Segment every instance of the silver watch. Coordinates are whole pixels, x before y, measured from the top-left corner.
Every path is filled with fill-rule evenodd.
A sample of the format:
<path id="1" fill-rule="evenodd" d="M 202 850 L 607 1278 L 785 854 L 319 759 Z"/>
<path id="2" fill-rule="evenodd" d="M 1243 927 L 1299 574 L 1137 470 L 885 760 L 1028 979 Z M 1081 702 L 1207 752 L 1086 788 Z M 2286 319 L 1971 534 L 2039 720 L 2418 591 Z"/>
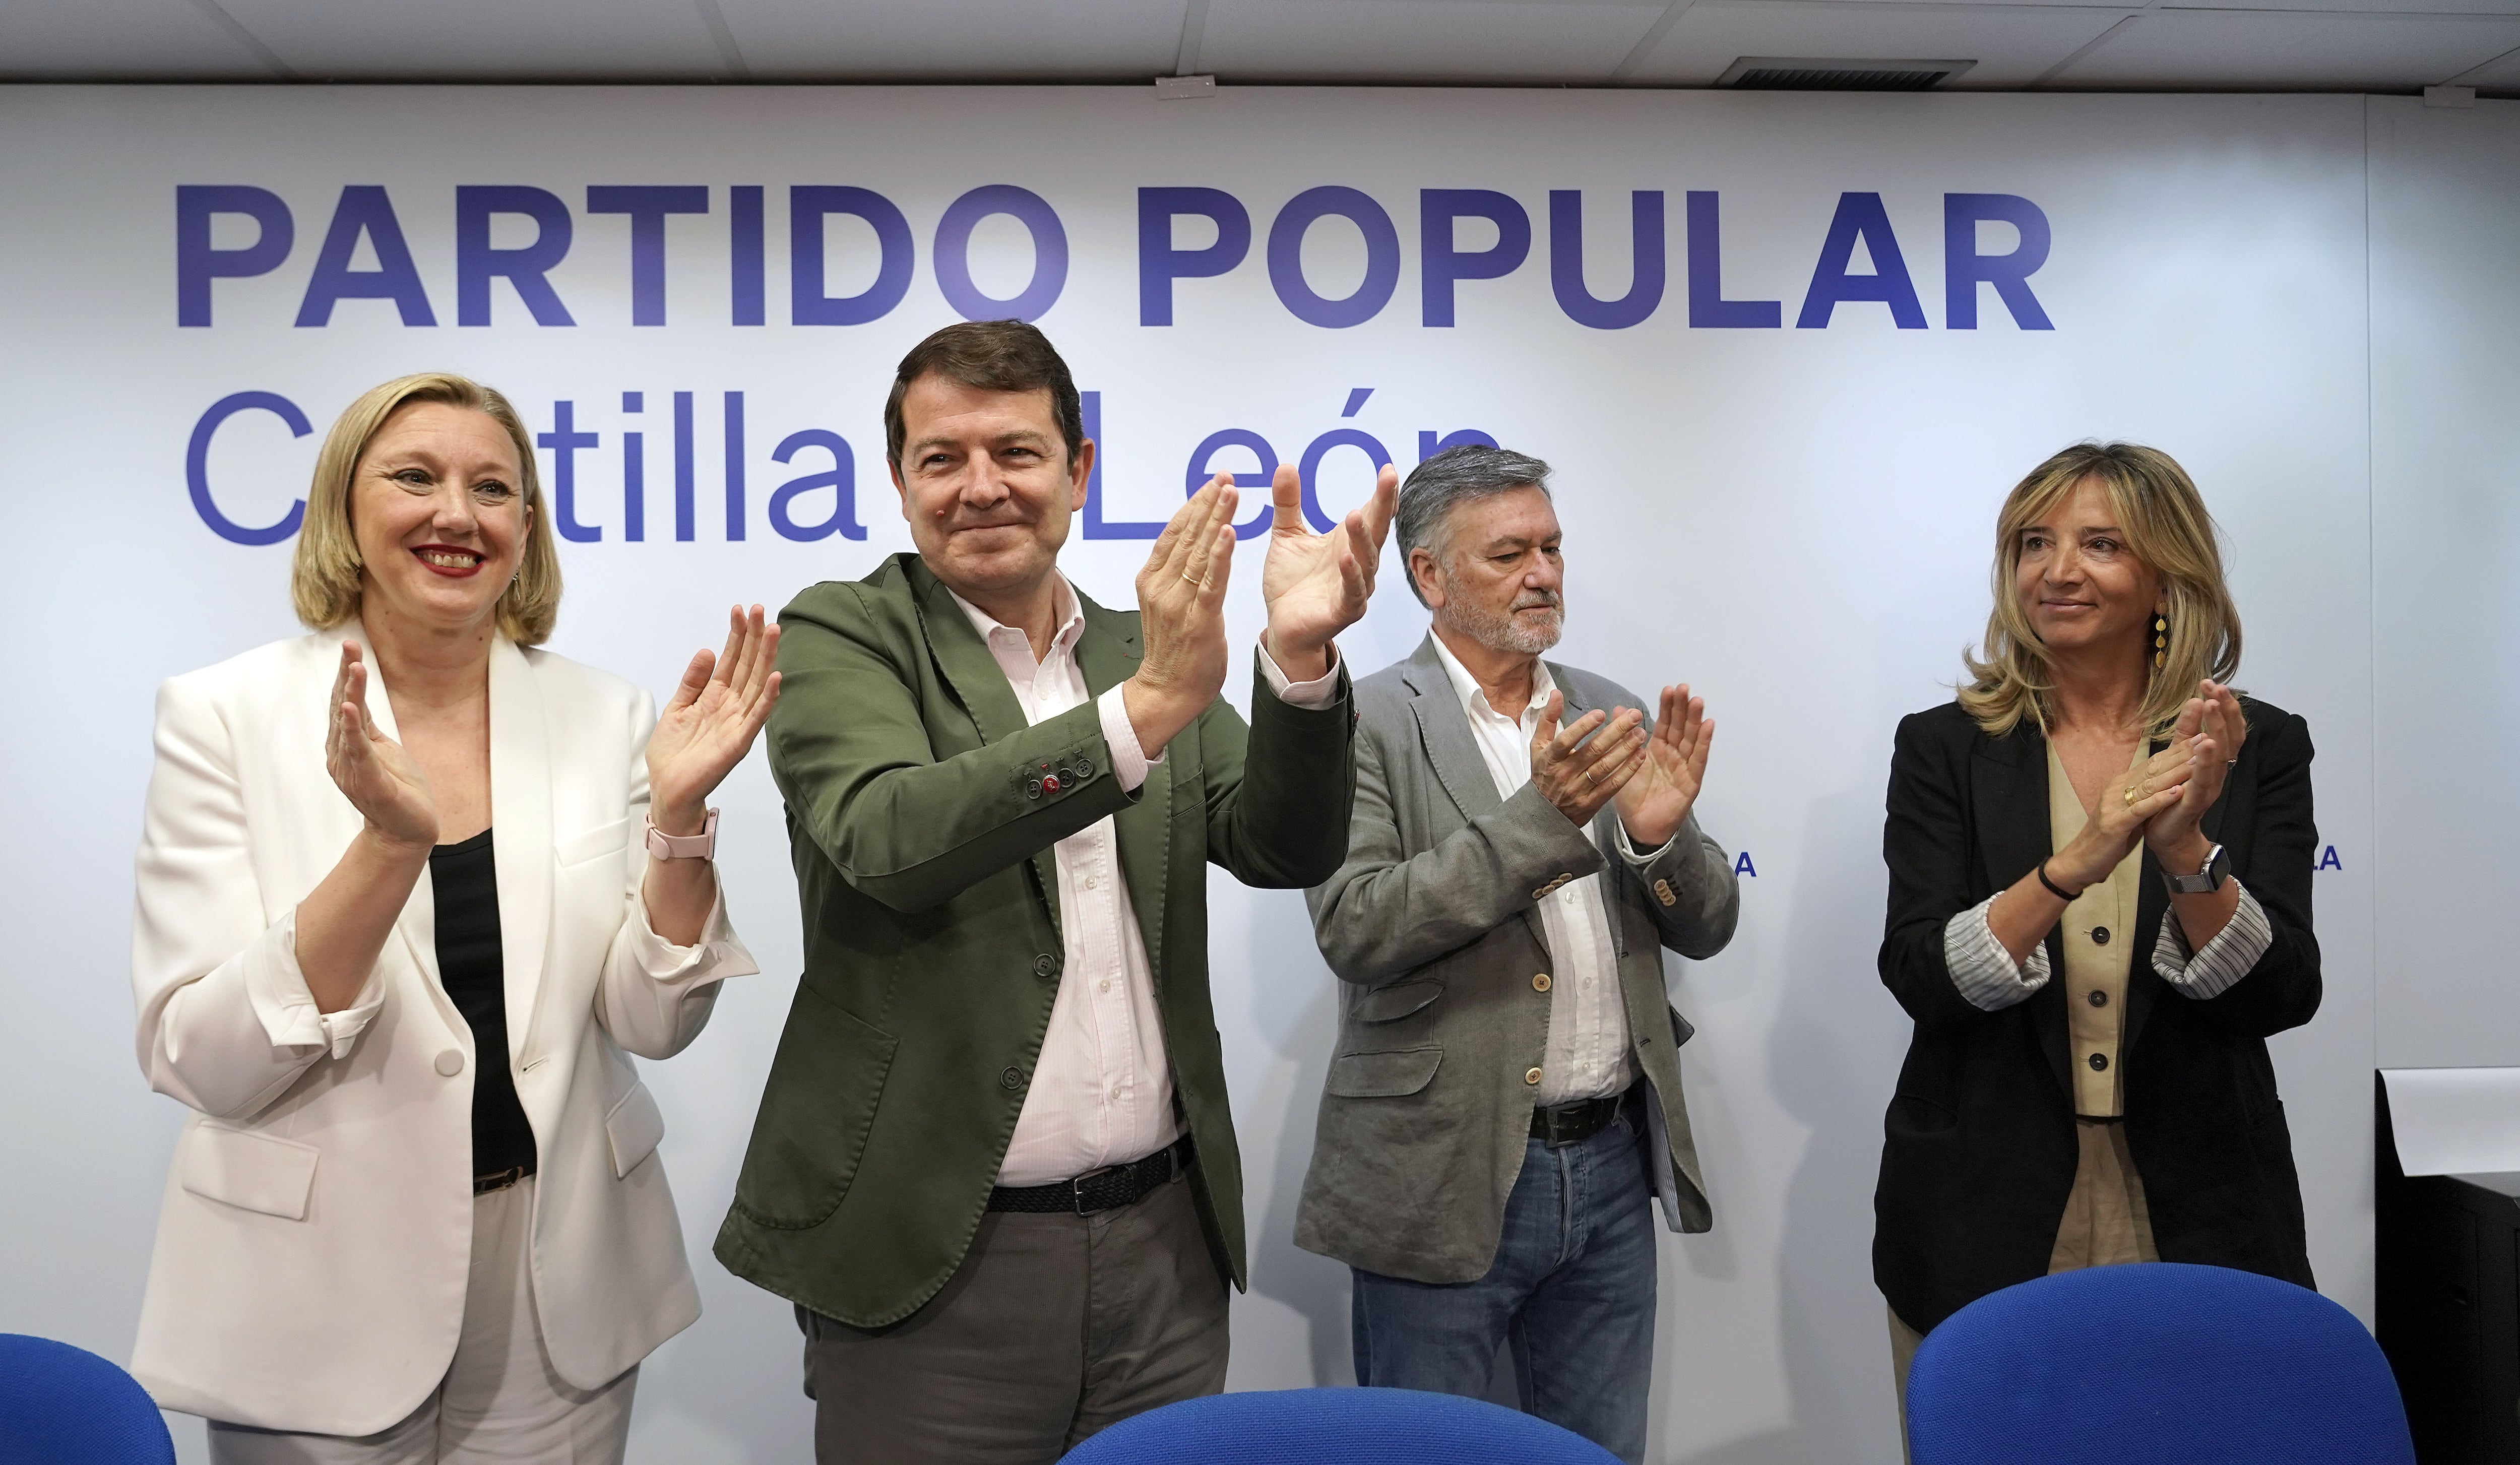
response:
<path id="1" fill-rule="evenodd" d="M 2202 866 L 2196 873 L 2185 875 L 2170 874 L 2165 876 L 2166 887 L 2173 894 L 2207 894 L 2218 890 L 2228 877 L 2229 860 L 2225 848 L 2218 843 L 2211 850 Z"/>

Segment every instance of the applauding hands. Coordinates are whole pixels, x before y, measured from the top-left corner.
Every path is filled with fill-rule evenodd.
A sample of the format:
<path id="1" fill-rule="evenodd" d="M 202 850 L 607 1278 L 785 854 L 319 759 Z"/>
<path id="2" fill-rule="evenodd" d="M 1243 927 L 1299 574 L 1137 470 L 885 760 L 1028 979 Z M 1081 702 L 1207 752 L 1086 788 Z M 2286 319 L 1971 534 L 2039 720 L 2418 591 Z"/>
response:
<path id="1" fill-rule="evenodd" d="M 671 700 L 661 712 L 647 748 L 652 820 L 667 835 L 686 836 L 702 832 L 707 797 L 747 752 L 779 696 L 782 677 L 773 669 L 780 631 L 776 624 L 765 624 L 763 606 L 731 607 L 728 638 L 722 654 L 702 648 L 694 655 Z"/>
<path id="2" fill-rule="evenodd" d="M 1683 685 L 1662 689 L 1658 722 L 1649 734 L 1643 730 L 1643 713 L 1631 708 L 1592 709 L 1561 729 L 1563 692 L 1553 691 L 1541 713 L 1531 747 L 1533 783 L 1576 825 L 1586 825 L 1602 807 L 1614 800 L 1631 844 L 1642 852 L 1658 848 L 1680 831 L 1700 790 L 1711 748 L 1714 725 L 1704 717 L 1704 702 Z"/>

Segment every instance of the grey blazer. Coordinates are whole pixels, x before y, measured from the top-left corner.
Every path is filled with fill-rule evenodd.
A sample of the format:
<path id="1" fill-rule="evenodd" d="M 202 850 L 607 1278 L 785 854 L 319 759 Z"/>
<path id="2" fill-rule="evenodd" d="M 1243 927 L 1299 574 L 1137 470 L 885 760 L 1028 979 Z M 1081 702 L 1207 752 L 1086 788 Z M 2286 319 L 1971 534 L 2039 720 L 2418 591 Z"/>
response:
<path id="1" fill-rule="evenodd" d="M 1323 955 L 1344 984 L 1341 1024 L 1295 1226 L 1297 1245 L 1373 1272 L 1439 1284 L 1476 1279 L 1493 1265 L 1508 1197 L 1523 1163 L 1535 1091 L 1525 1073 L 1543 1061 L 1552 1000 L 1532 980 L 1552 968 L 1536 903 L 1566 880 L 1602 870 L 1632 1050 L 1656 1101 L 1648 1105 L 1657 1190 L 1674 1230 L 1705 1231 L 1712 1221 L 1682 1092 L 1677 1049 L 1693 1031 L 1667 1002 L 1660 947 L 1703 958 L 1729 943 L 1739 901 L 1732 860 L 1690 821 L 1642 870 L 1617 857 L 1612 807 L 1579 830 L 1531 784 L 1502 800 L 1430 637 L 1411 658 L 1355 684 L 1357 788 L 1346 863 L 1307 897 Z M 1650 706 L 1607 680 L 1551 662 L 1569 723 L 1589 708 Z"/>

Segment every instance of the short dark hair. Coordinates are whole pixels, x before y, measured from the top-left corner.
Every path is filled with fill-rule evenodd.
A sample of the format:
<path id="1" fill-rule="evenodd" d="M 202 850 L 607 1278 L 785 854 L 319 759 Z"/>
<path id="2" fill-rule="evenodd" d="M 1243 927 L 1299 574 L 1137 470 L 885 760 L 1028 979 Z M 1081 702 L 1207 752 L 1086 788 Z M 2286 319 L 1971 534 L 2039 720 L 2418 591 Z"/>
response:
<path id="1" fill-rule="evenodd" d="M 1424 459 L 1410 474 L 1398 492 L 1396 514 L 1398 547 L 1406 580 L 1422 606 L 1426 602 L 1409 567 L 1415 549 L 1424 546 L 1441 561 L 1446 548 L 1439 542 L 1448 515 L 1460 505 L 1524 487 L 1537 487 L 1547 496 L 1550 465 L 1533 457 L 1493 446 L 1463 443 Z"/>
<path id="2" fill-rule="evenodd" d="M 1024 321 L 1009 320 L 960 323 L 938 330 L 915 346 L 900 363 L 883 411 L 887 461 L 897 474 L 907 433 L 902 402 L 911 383 L 931 374 L 970 388 L 999 391 L 1047 390 L 1071 465 L 1081 451 L 1084 435 L 1080 398 L 1067 366 L 1043 333 Z"/>

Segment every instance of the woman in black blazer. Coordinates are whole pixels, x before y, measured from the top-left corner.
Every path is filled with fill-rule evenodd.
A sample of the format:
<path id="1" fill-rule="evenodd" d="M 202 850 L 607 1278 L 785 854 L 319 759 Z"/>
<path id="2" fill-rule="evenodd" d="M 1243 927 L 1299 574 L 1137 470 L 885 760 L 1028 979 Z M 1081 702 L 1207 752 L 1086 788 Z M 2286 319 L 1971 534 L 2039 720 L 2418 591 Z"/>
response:
<path id="1" fill-rule="evenodd" d="M 2228 1265 L 2312 1285 L 2298 1182 L 2265 1038 L 2311 1020 L 2321 997 L 2318 954 L 2311 923 L 2313 747 L 2303 719 L 2230 690 L 2241 641 L 2211 520 L 2189 477 L 2165 454 L 2129 444 L 2082 444 L 2055 455 L 2014 488 L 1999 515 L 1994 612 L 1957 701 L 1907 717 L 1897 732 L 1883 846 L 1891 883 L 1879 973 L 1914 1026 L 1888 1116 L 1875 1206 L 1874 1275 L 1889 1304 L 1900 1386 L 1919 1336 L 1976 1297 L 2058 1269 L 2150 1259 Z"/>

